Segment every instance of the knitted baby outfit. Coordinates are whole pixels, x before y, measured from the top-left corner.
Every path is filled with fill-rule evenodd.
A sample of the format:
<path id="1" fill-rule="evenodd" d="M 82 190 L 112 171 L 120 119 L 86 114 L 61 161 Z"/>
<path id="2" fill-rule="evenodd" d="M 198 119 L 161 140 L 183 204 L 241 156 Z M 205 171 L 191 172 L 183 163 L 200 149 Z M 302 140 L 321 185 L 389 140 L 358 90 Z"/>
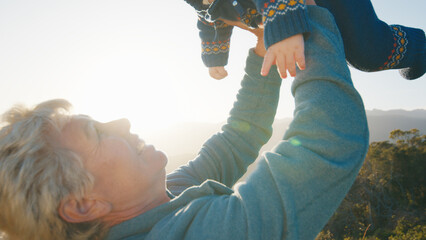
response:
<path id="1" fill-rule="evenodd" d="M 328 9 L 333 15 L 343 38 L 347 61 L 354 67 L 362 71 L 370 72 L 391 69 L 400 69 L 400 74 L 407 79 L 416 79 L 424 75 L 426 68 L 426 38 L 423 30 L 399 25 L 389 25 L 379 19 L 376 15 L 370 0 L 359 0 L 355 1 L 347 0 L 316 0 L 317 5 Z M 220 22 L 219 17 L 231 20 L 238 20 L 239 6 L 243 6 L 248 1 L 238 0 L 217 0 L 211 5 L 203 5 L 201 0 L 185 0 L 196 8 L 198 12 L 205 11 L 210 14 L 199 14 L 199 22 L 200 36 L 203 40 L 203 50 L 202 57 L 204 62 L 208 67 L 226 65 L 229 52 L 229 42 L 233 27 Z M 308 33 L 310 28 L 307 19 L 306 8 L 304 0 L 253 0 L 257 8 L 263 16 L 263 21 L 265 32 L 265 44 L 266 48 L 284 39 L 299 33 Z M 259 23 L 256 16 L 256 23 Z"/>
<path id="2" fill-rule="evenodd" d="M 391 69 L 401 69 L 400 72 L 403 77 L 409 80 L 415 79 L 420 77 L 426 72 L 426 40 L 424 30 L 398 25 L 389 25 L 381 20 L 377 17 L 370 0 L 359 0 L 355 1 L 347 0 L 316 0 L 317 5 L 327 8 L 333 15 L 341 33 L 344 44 L 345 52 L 347 60 L 352 66 L 360 70 L 370 72 Z"/>
<path id="3" fill-rule="evenodd" d="M 204 3 L 200 0 L 185 0 L 196 9 L 198 16 L 197 26 L 200 31 L 199 35 L 202 41 L 202 51 L 201 55 L 204 63 L 207 67 L 224 66 L 227 64 L 229 54 L 230 40 L 232 33 L 233 27 L 218 19 L 220 18 L 232 21 L 241 21 L 249 27 L 252 28 L 257 28 L 262 20 L 261 15 L 257 12 L 255 4 L 251 1 L 239 0 L 215 0 L 212 4 Z"/>
<path id="4" fill-rule="evenodd" d="M 265 35 L 264 36 L 266 48 L 280 41 L 296 34 L 309 32 L 310 27 L 308 23 L 306 9 L 305 0 L 215 0 L 211 5 L 203 4 L 202 0 L 185 0 L 196 9 L 199 17 L 197 25 L 200 31 L 200 36 L 202 40 L 202 58 L 204 63 L 207 67 L 222 66 L 226 66 L 229 53 L 229 45 L 233 27 L 223 23 L 219 18 L 234 21 L 241 21 L 249 27 L 253 28 L 257 28 L 259 24 L 263 22 Z"/>

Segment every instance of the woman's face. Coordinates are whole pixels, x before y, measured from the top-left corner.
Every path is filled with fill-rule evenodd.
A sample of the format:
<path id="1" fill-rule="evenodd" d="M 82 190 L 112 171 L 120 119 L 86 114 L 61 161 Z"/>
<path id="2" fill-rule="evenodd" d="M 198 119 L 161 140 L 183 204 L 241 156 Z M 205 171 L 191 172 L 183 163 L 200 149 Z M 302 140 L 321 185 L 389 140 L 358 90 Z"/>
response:
<path id="1" fill-rule="evenodd" d="M 167 156 L 162 152 L 157 150 L 151 145 L 146 145 L 137 135 L 129 133 L 130 127 L 130 122 L 126 119 L 121 119 L 105 123 L 100 123 L 86 116 L 79 115 L 72 117 L 70 122 L 65 125 L 61 132 L 59 139 L 60 146 L 71 150 L 76 153 L 83 159 L 84 167 L 93 175 L 95 180 L 93 189 L 90 195 L 112 203 L 114 210 L 119 211 L 123 208 L 131 207 L 131 205 L 140 204 L 140 201 L 150 195 L 164 194 L 165 190 L 165 167 L 167 163 Z"/>

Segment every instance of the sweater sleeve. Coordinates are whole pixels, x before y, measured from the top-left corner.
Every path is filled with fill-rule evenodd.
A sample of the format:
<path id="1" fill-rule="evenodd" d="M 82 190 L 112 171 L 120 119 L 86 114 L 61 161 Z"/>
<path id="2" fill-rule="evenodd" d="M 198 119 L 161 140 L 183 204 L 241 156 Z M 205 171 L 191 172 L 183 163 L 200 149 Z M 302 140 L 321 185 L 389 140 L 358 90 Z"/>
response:
<path id="1" fill-rule="evenodd" d="M 190 223 L 185 230 L 185 239 L 314 239 L 324 226 L 337 208 L 353 183 L 365 157 L 368 147 L 368 127 L 362 100 L 352 83 L 349 70 L 346 64 L 342 41 L 332 15 L 325 9 L 313 6 L 308 7 L 312 29 L 309 37 L 305 42 L 307 69 L 298 72 L 291 87 L 295 102 L 294 118 L 283 138 L 272 151 L 265 153 L 260 159 L 256 169 L 245 182 L 235 185 L 233 194 L 209 196 L 191 202 L 191 207 L 200 206 L 191 212 L 189 207 L 185 208 L 184 214 L 195 214 L 186 220 L 185 224 Z M 248 70 L 248 76 L 256 79 L 256 74 Z M 194 189 L 188 189 L 186 193 Z"/>
<path id="2" fill-rule="evenodd" d="M 350 188 L 364 160 L 368 147 L 368 127 L 362 100 L 352 83 L 349 70 L 346 64 L 342 41 L 332 16 L 326 9 L 309 5 L 308 9 L 312 31 L 305 43 L 307 69 L 298 72 L 291 89 L 295 102 L 294 118 L 283 138 L 272 151 L 265 153 L 260 159 L 256 169 L 245 182 L 234 186 L 234 192 L 229 194 L 222 191 L 212 191 L 206 185 L 214 182 L 206 182 L 198 189 L 194 187 L 184 192 L 181 197 L 194 196 L 197 190 L 205 192 L 205 197 L 196 197 L 180 211 L 174 212 L 166 229 L 174 234 L 181 231 L 178 239 L 303 239 L 314 239 L 330 218 Z M 252 116 L 247 109 L 236 108 L 233 113 L 227 128 L 247 129 L 251 130 L 242 120 L 246 114 L 251 118 L 259 119 L 257 115 Z M 232 153 L 246 159 L 252 159 L 250 145 L 237 142 L 245 149 Z M 258 67 L 247 65 L 247 78 L 260 79 L 257 75 Z M 213 143 L 228 140 L 226 128 L 220 140 L 213 140 L 207 143 L 209 148 L 217 148 Z M 256 99 L 261 103 L 253 103 L 254 109 L 269 97 Z M 204 154 L 218 154 L 212 149 L 206 149 Z M 238 98 L 251 98 L 251 96 L 241 93 Z M 253 126 L 260 124 L 254 119 Z M 229 150 L 229 146 L 220 146 Z M 189 171 L 197 173 L 197 169 Z M 244 140 L 250 142 L 251 138 Z"/>
<path id="3" fill-rule="evenodd" d="M 279 95 L 281 80 L 275 68 L 267 77 L 260 76 L 260 69 L 263 59 L 250 50 L 245 69 L 246 73 L 241 84 L 242 86 L 237 95 L 237 100 L 234 105 L 226 124 L 222 127 L 222 131 L 213 136 L 205 142 L 197 157 L 186 165 L 181 167 L 172 173 L 168 175 L 167 184 L 172 193 L 177 195 L 188 187 L 200 184 L 208 179 L 219 181 L 231 188 L 235 183 L 246 171 L 248 166 L 257 158 L 259 150 L 269 139 L 272 133 L 272 123 L 275 116 Z"/>
<path id="4" fill-rule="evenodd" d="M 306 33 L 310 31 L 310 29 L 306 7 L 305 0 L 255 0 L 258 10 L 262 13 L 265 35 L 264 34 L 266 48 L 280 41 L 297 34 L 302 33 Z"/>
<path id="5" fill-rule="evenodd" d="M 260 159 L 256 169 L 245 182 L 234 186 L 234 191 L 214 181 L 206 181 L 198 187 L 192 187 L 170 202 L 143 214 L 139 220 L 127 225 L 124 232 L 128 235 L 134 228 L 139 235 L 125 239 L 140 239 L 147 234 L 143 231 L 151 231 L 145 239 L 287 239 L 314 239 L 332 215 L 350 188 L 364 160 L 368 147 L 368 128 L 362 100 L 352 83 L 349 70 L 346 64 L 342 41 L 331 14 L 323 8 L 308 6 L 312 31 L 305 43 L 307 69 L 298 72 L 291 89 L 295 102 L 294 118 L 283 138 L 272 151 L 265 153 Z M 246 64 L 246 74 L 230 117 L 222 132 L 209 139 L 195 160 L 171 174 L 170 183 L 172 188 L 201 182 L 205 178 L 222 179 L 230 186 L 233 181 L 257 155 L 259 148 L 270 136 L 270 126 L 275 112 L 280 84 L 280 79 L 276 71 L 264 78 L 258 74 L 263 60 L 251 52 Z M 150 226 L 150 222 L 155 222 L 155 227 Z"/>
<path id="6" fill-rule="evenodd" d="M 202 43 L 202 49 L 201 56 L 204 64 L 208 67 L 223 66 L 227 65 L 228 60 L 229 56 L 230 44 L 230 40 L 233 28 L 233 26 L 228 25 L 218 19 L 216 22 L 208 22 L 204 20 L 199 17 L 197 24 L 199 31 L 199 35 L 201 39 Z"/>
<path id="7" fill-rule="evenodd" d="M 362 100 L 351 81 L 350 73 L 346 64 L 342 41 L 332 15 L 325 9 L 309 6 L 310 23 L 312 27 L 311 35 L 304 44 L 308 69 L 298 72 L 292 86 L 292 91 L 295 101 L 294 118 L 282 141 L 270 152 L 266 153 L 259 162 L 258 167 L 246 182 L 236 187 L 236 199 L 241 199 L 247 222 L 249 239 L 314 239 L 328 221 L 351 187 L 365 158 L 369 142 L 368 127 Z M 257 229 L 267 229 L 270 231 L 261 231 Z M 249 226 L 256 226 L 255 230 Z"/>

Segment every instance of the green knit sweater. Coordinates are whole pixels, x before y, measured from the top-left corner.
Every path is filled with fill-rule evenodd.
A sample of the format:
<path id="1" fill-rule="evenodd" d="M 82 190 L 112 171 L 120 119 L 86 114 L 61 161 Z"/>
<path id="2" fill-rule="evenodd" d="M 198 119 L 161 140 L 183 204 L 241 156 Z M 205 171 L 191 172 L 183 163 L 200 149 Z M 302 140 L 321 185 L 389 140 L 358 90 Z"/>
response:
<path id="1" fill-rule="evenodd" d="M 234 185 L 258 156 L 258 151 L 271 135 L 271 127 L 275 114 L 278 101 L 281 80 L 274 68 L 268 77 L 263 77 L 259 74 L 263 59 L 250 51 L 247 61 L 242 86 L 227 123 L 220 132 L 213 136 L 204 144 L 197 157 L 168 176 L 168 188 L 175 197 L 169 202 L 113 227 L 110 231 L 107 239 L 151 239 L 155 240 L 176 239 L 233 239 L 314 239 L 337 208 L 351 186 L 363 162 L 368 146 L 368 129 L 362 100 L 353 86 L 346 63 L 341 40 L 332 16 L 324 9 L 308 6 L 312 31 L 310 37 L 306 40 L 305 49 L 307 61 L 306 70 L 298 72 L 291 88 L 295 99 L 294 119 L 283 138 L 272 151 L 263 154 L 258 162 L 257 168 L 245 182 Z"/>

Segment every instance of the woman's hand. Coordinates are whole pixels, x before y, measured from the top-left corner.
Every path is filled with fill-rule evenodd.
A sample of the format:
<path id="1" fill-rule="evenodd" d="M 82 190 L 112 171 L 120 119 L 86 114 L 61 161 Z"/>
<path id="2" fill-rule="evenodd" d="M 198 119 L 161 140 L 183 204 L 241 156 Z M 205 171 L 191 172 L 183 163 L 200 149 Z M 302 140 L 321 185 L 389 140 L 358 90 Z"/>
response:
<path id="1" fill-rule="evenodd" d="M 264 43 L 264 33 L 263 26 L 259 27 L 261 28 L 252 29 L 248 27 L 244 24 L 242 22 L 236 21 L 231 21 L 222 19 L 220 20 L 226 23 L 226 24 L 238 27 L 242 29 L 250 32 L 254 34 L 257 38 L 257 42 L 254 52 L 261 57 L 264 57 L 266 53 L 266 49 Z"/>

